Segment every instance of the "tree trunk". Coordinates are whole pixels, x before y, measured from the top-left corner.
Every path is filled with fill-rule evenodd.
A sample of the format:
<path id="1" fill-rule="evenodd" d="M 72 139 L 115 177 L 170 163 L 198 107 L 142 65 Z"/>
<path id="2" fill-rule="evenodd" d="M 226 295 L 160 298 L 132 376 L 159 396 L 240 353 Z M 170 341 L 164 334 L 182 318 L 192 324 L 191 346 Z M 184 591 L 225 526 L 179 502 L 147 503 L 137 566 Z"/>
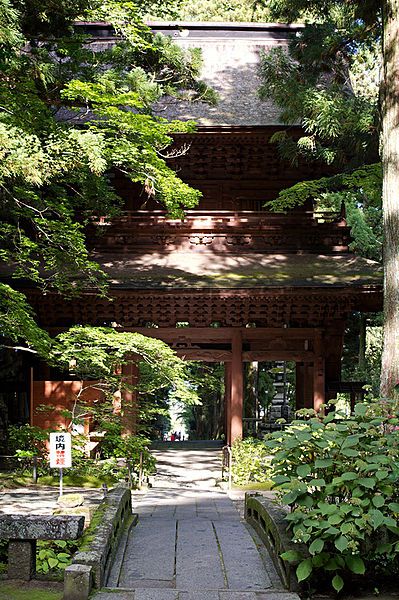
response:
<path id="1" fill-rule="evenodd" d="M 359 342 L 358 363 L 358 367 L 362 373 L 362 377 L 366 367 L 366 346 L 367 324 L 367 317 L 363 312 L 360 316 L 359 329 Z"/>
<path id="2" fill-rule="evenodd" d="M 382 115 L 383 119 L 382 132 L 383 194 L 384 252 L 384 343 L 382 360 L 381 383 L 381 392 L 383 396 L 392 398 L 396 395 L 395 386 L 399 380 L 399 0 L 384 0 L 384 39 L 383 43 L 384 63 L 384 78 L 382 92 Z"/>

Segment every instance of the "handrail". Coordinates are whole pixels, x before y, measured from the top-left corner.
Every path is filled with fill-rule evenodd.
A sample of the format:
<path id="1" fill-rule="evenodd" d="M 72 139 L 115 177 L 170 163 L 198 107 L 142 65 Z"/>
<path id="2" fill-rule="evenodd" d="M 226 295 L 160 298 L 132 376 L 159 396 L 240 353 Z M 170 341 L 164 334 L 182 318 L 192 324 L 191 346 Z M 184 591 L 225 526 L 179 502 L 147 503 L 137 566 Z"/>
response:
<path id="1" fill-rule="evenodd" d="M 312 211 L 304 211 L 293 213 L 280 213 L 268 211 L 231 211 L 217 210 L 201 211 L 187 210 L 182 218 L 168 216 L 165 211 L 150 211 L 140 210 L 138 211 L 124 211 L 118 216 L 112 217 L 111 220 L 116 222 L 142 220 L 144 216 L 147 220 L 159 220 L 163 222 L 182 222 L 195 219 L 205 219 L 210 220 L 219 218 L 226 219 L 236 219 L 253 217 L 254 219 L 265 218 L 272 220 L 278 220 L 290 218 L 297 220 L 307 219 L 327 219 L 330 221 L 342 218 L 341 212 L 323 211 L 318 210 Z M 103 226 L 109 223 L 108 217 L 104 216 L 92 221 Z"/>
<path id="2" fill-rule="evenodd" d="M 228 473 L 228 490 L 230 491 L 232 487 L 232 451 L 231 446 L 227 445 L 222 448 L 223 455 L 222 462 L 222 478 L 223 480 L 224 476 L 225 467 L 227 467 Z M 227 456 L 227 461 L 226 459 Z"/>

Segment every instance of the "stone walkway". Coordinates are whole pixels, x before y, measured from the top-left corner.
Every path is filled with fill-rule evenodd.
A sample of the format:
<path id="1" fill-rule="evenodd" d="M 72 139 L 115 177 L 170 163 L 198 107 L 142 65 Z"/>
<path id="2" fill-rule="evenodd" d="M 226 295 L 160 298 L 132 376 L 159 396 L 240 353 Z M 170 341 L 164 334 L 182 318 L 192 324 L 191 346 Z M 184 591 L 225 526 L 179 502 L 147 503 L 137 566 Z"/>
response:
<path id="1" fill-rule="evenodd" d="M 140 515 L 138 525 L 131 530 L 119 552 L 105 589 L 95 594 L 94 600 L 297 600 L 297 595 L 285 592 L 267 554 L 261 551 L 227 494 L 214 487 L 215 478 L 220 476 L 220 451 L 199 449 L 193 450 L 178 447 L 156 452 L 158 461 L 158 473 L 153 486 L 145 495 L 134 497 L 134 511 Z"/>
<path id="2" fill-rule="evenodd" d="M 48 515 L 53 513 L 53 510 L 57 508 L 57 500 L 59 496 L 59 488 L 48 486 L 49 487 L 40 486 L 36 487 L 32 485 L 31 487 L 13 489 L 0 492 L 0 514 L 25 514 Z M 85 505 L 96 505 L 100 503 L 103 498 L 103 494 L 102 490 L 96 489 L 87 489 L 67 487 L 63 489 L 65 494 L 76 493 L 74 492 L 82 493 L 85 499 Z"/>

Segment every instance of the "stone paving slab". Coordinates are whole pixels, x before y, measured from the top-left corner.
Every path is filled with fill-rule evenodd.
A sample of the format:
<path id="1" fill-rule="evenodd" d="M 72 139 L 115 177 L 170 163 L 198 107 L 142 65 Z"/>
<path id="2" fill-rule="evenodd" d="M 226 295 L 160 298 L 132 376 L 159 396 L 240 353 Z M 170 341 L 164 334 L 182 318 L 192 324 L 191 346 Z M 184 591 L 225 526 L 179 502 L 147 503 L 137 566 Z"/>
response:
<path id="1" fill-rule="evenodd" d="M 227 521 L 215 521 L 214 525 L 222 556 L 227 579 L 227 588 L 234 590 L 263 590 L 272 587 L 272 583 L 253 540 L 248 531 L 237 518 L 235 520 Z"/>
<path id="2" fill-rule="evenodd" d="M 139 580 L 158 580 L 166 583 L 172 581 L 174 577 L 174 572 L 176 528 L 175 520 L 154 518 L 148 519 L 142 516 L 137 526 L 133 528 L 129 536 L 119 579 L 119 586 L 133 589 Z"/>
<path id="3" fill-rule="evenodd" d="M 209 520 L 203 519 L 182 521 L 178 522 L 177 539 L 176 568 L 176 588 L 181 589 L 194 590 L 203 589 L 205 582 L 208 589 L 220 589 L 225 587 L 226 583 L 219 554 L 217 542 L 212 524 Z"/>

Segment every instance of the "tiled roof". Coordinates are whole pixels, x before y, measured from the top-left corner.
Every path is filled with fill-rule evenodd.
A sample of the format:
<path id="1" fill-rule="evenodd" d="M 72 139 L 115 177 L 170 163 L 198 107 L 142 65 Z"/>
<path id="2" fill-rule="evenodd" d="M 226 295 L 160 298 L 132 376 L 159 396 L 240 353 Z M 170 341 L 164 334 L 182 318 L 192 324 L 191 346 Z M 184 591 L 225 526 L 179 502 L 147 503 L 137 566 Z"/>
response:
<path id="1" fill-rule="evenodd" d="M 260 53 L 277 46 L 286 46 L 290 37 L 294 36 L 301 26 L 274 24 L 244 23 L 180 23 L 156 22 L 148 24 L 155 33 L 171 36 L 181 48 L 201 48 L 203 59 L 201 79 L 217 92 L 219 100 L 216 106 L 200 102 L 181 101 L 170 97 L 164 98 L 155 105 L 154 110 L 155 114 L 169 119 L 194 120 L 201 126 L 268 126 L 281 124 L 279 117 L 280 110 L 269 101 L 261 101 L 258 96 L 260 81 L 257 71 Z M 91 47 L 95 50 L 109 49 L 115 41 L 110 27 L 105 24 L 80 24 L 85 27 L 92 37 Z"/>
<path id="2" fill-rule="evenodd" d="M 179 252 L 163 253 L 149 252 L 148 254 L 114 255 L 94 254 L 94 259 L 109 275 L 111 287 L 126 289 L 216 289 L 265 288 L 277 286 L 281 288 L 296 287 L 306 287 L 319 288 L 380 286 L 382 282 L 382 267 L 377 263 L 351 254 L 339 255 L 293 254 L 220 254 L 209 252 Z"/>

